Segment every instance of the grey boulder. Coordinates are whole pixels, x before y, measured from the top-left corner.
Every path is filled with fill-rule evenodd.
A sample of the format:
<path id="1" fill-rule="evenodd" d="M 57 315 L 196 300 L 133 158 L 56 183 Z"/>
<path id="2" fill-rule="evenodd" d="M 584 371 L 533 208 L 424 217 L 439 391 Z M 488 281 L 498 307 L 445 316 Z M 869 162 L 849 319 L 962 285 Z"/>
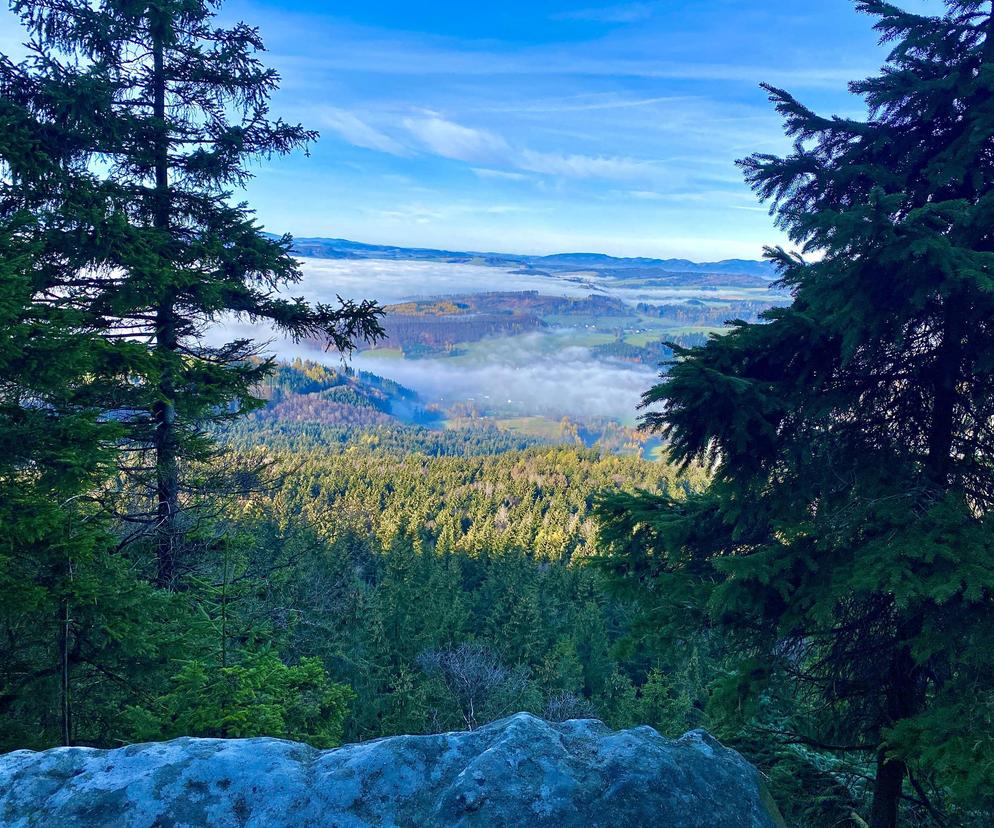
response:
<path id="1" fill-rule="evenodd" d="M 593 828 L 644 826 L 691 828 L 771 828 L 784 825 L 755 767 L 702 731 L 693 731 L 672 742 L 647 726 L 614 733 L 594 719 L 553 724 L 527 714 L 518 714 L 472 731 L 422 736 L 398 736 L 322 751 L 301 744 L 269 738 L 231 740 L 186 738 L 114 749 L 58 748 L 41 752 L 17 751 L 0 757 L 0 824 L 8 828 L 103 828 L 201 828 L 373 828 L 419 826 Z"/>

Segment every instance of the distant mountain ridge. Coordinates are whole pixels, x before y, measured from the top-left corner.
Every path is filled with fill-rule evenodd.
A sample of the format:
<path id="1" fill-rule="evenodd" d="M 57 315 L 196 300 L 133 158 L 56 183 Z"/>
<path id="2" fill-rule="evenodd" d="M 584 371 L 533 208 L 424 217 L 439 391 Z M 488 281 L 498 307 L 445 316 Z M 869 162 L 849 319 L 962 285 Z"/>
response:
<path id="1" fill-rule="evenodd" d="M 597 253 L 564 253 L 540 256 L 486 252 L 456 251 L 426 248 L 409 248 L 397 246 L 369 244 L 342 239 L 314 237 L 316 238 L 295 238 L 294 251 L 299 256 L 340 259 L 388 259 L 422 261 L 441 261 L 453 263 L 475 263 L 488 265 L 563 272 L 591 270 L 623 278 L 628 275 L 645 275 L 648 270 L 668 273 L 721 274 L 756 277 L 767 283 L 776 277 L 775 268 L 769 262 L 739 259 L 729 259 L 716 262 L 698 263 L 685 259 L 626 258 Z"/>

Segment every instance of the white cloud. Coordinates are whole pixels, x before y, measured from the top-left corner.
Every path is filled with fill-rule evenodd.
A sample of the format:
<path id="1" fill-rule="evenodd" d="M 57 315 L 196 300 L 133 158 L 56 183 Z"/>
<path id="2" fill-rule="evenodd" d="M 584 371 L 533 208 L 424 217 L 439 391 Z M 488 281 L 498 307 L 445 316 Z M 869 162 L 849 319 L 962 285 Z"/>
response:
<path id="1" fill-rule="evenodd" d="M 643 179 L 649 177 L 658 177 L 661 171 L 654 162 L 622 157 L 540 152 L 525 149 L 517 160 L 518 166 L 528 171 L 570 178 L 631 179 Z"/>
<path id="2" fill-rule="evenodd" d="M 485 179 L 493 179 L 519 181 L 528 180 L 529 176 L 522 173 L 500 170 L 485 168 L 473 168 L 472 171 L 479 177 Z"/>
<path id="3" fill-rule="evenodd" d="M 396 209 L 388 209 L 370 210 L 369 213 L 380 219 L 391 221 L 408 222 L 419 224 L 429 224 L 444 218 L 444 213 L 439 210 L 419 204 L 412 204 L 402 206 Z"/>
<path id="4" fill-rule="evenodd" d="M 502 136 L 484 129 L 468 127 L 435 115 L 427 117 L 410 117 L 403 120 L 404 127 L 422 143 L 426 149 L 440 156 L 470 163 L 486 163 L 493 165 L 484 168 L 474 167 L 474 172 L 482 177 L 518 179 L 526 177 L 521 171 L 565 178 L 586 178 L 627 180 L 657 177 L 661 171 L 655 162 L 616 156 L 594 156 L 581 154 L 537 151 L 528 148 L 514 149 Z M 510 167 L 511 171 L 493 167 Z"/>
<path id="5" fill-rule="evenodd" d="M 737 200 L 755 204 L 755 199 L 750 191 L 739 192 L 728 189 L 709 189 L 702 186 L 698 189 L 677 189 L 660 191 L 656 190 L 637 189 L 610 193 L 610 197 L 632 198 L 645 201 L 654 201 L 678 203 L 712 204 L 721 203 L 729 207 L 738 206 L 733 203 Z"/>
<path id="6" fill-rule="evenodd" d="M 704 100 L 698 96 L 678 96 L 630 97 L 618 96 L 612 93 L 593 93 L 562 98 L 532 101 L 505 106 L 487 106 L 486 111 L 521 114 L 539 114 L 585 112 L 589 111 L 637 109 L 645 107 L 655 107 L 665 103 L 672 109 L 679 107 L 681 111 Z"/>
<path id="7" fill-rule="evenodd" d="M 484 163 L 499 161 L 506 157 L 509 147 L 503 138 L 486 130 L 467 127 L 434 115 L 427 117 L 410 117 L 403 120 L 404 127 L 432 152 L 443 157 L 469 162 Z"/>
<path id="8" fill-rule="evenodd" d="M 435 223 L 447 223 L 461 217 L 486 215 L 500 216 L 530 212 L 534 209 L 517 204 L 467 203 L 447 202 L 441 205 L 433 206 L 418 203 L 404 204 L 388 209 L 369 209 L 364 212 L 378 219 L 407 224 L 412 223 L 423 225 Z"/>
<path id="9" fill-rule="evenodd" d="M 336 107 L 326 106 L 318 110 L 317 117 L 321 125 L 330 129 L 355 146 L 380 151 L 399 156 L 408 155 L 408 150 L 396 140 L 366 123 L 353 113 Z"/>

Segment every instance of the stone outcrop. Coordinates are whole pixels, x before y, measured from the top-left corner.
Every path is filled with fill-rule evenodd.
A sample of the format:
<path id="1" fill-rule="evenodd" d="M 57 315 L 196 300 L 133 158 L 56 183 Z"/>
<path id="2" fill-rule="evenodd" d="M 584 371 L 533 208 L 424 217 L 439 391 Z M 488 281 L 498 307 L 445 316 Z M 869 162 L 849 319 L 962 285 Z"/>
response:
<path id="1" fill-rule="evenodd" d="M 296 743 L 268 738 L 229 740 L 186 738 L 114 749 L 60 748 L 40 752 L 18 751 L 0 757 L 0 824 L 8 828 L 103 828 L 181 828 L 188 826 L 219 828 L 371 828 L 449 826 L 500 828 L 622 828 L 626 826 L 697 828 L 772 828 L 783 825 L 756 768 L 700 730 L 672 742 L 647 726 L 614 733 L 596 720 L 576 720 L 554 725 L 527 714 L 518 714 L 470 732 L 393 737 L 321 751 Z"/>

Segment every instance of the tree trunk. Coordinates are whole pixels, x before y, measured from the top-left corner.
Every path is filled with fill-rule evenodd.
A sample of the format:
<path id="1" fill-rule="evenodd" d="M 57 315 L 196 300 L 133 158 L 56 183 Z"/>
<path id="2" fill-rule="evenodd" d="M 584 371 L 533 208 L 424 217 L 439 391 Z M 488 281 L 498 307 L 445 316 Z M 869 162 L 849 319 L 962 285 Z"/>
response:
<path id="1" fill-rule="evenodd" d="M 175 580 L 178 549 L 181 543 L 178 526 L 179 502 L 179 475 L 176 430 L 175 383 L 171 363 L 176 344 L 175 330 L 169 303 L 162 304 L 157 315 L 156 348 L 162 358 L 162 364 L 158 387 L 159 399 L 154 406 L 157 504 L 156 544 L 157 562 L 157 585 L 169 588 Z"/>
<path id="2" fill-rule="evenodd" d="M 178 529 L 179 499 L 179 476 L 176 425 L 176 392 L 175 361 L 178 343 L 175 304 L 176 298 L 172 285 L 167 282 L 163 287 L 156 310 L 155 349 L 157 353 L 160 371 L 157 388 L 157 399 L 153 407 L 155 465 L 156 473 L 156 526 L 157 584 L 163 587 L 171 587 L 176 575 L 177 553 L 181 542 Z M 155 183 L 153 224 L 166 235 L 170 225 L 169 187 L 168 181 L 169 149 L 168 126 L 166 120 L 166 82 L 164 52 L 165 28 L 164 14 L 158 12 L 149 16 L 153 43 L 153 114 L 156 124 L 157 137 L 154 147 L 154 169 Z"/>
<path id="3" fill-rule="evenodd" d="M 886 752 L 882 749 L 878 753 L 877 766 L 869 828 L 896 828 L 898 821 L 898 811 L 906 770 L 905 764 L 899 760 L 886 758 Z"/>
<path id="4" fill-rule="evenodd" d="M 70 746 L 72 742 L 72 713 L 70 693 L 70 668 L 69 645 L 71 619 L 68 598 L 64 596 L 59 601 L 57 616 L 57 645 L 59 684 L 59 707 L 60 741 L 63 746 Z"/>
<path id="5" fill-rule="evenodd" d="M 909 644 L 920 631 L 920 621 L 915 618 L 897 623 L 897 637 L 901 643 L 893 654 L 887 679 L 886 704 L 880 730 L 914 716 L 921 710 L 923 703 L 923 687 L 920 670 L 913 657 Z M 869 828 L 894 828 L 898 823 L 898 814 L 907 767 L 902 759 L 887 757 L 887 745 L 882 743 L 878 749 L 877 764 Z"/>
<path id="6" fill-rule="evenodd" d="M 956 433 L 956 419 L 963 354 L 963 335 L 962 316 L 957 312 L 962 300 L 958 294 L 952 293 L 945 297 L 942 313 L 943 335 L 932 371 L 932 407 L 927 439 L 926 475 L 931 491 L 941 496 L 949 492 Z M 921 708 L 922 701 L 919 684 L 920 675 L 908 645 L 921 632 L 920 618 L 911 617 L 898 623 L 897 641 L 898 647 L 890 673 L 885 726 L 894 724 L 915 715 Z M 886 750 L 882 747 L 878 754 L 869 828 L 895 828 L 898 823 L 898 813 L 907 766 L 902 760 L 886 758 Z"/>

